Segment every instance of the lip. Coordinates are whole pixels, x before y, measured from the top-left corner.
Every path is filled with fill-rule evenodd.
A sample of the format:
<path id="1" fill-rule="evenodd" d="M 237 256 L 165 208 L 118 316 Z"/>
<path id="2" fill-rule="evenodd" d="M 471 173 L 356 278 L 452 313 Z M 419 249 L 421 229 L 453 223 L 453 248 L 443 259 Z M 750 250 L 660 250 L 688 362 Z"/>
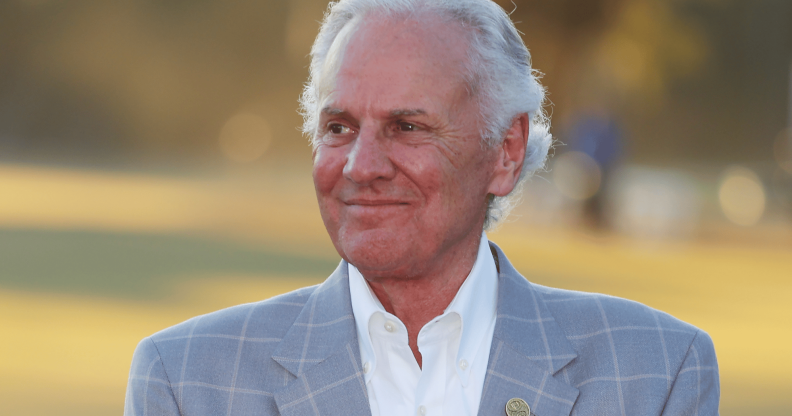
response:
<path id="1" fill-rule="evenodd" d="M 383 206 L 392 206 L 409 205 L 409 203 L 402 200 L 396 199 L 379 199 L 357 198 L 354 198 L 343 201 L 346 205 L 353 206 L 368 206 L 372 207 Z"/>

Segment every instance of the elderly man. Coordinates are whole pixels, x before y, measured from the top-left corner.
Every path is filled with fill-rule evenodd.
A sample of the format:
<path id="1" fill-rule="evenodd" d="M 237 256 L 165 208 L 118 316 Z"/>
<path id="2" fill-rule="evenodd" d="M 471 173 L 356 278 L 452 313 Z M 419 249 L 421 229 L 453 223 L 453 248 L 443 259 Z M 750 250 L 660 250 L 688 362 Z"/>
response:
<path id="1" fill-rule="evenodd" d="M 544 92 L 533 75 L 527 50 L 505 12 L 488 0 L 343 0 L 331 6 L 312 51 L 311 79 L 302 98 L 306 130 L 314 144 L 314 181 L 322 219 L 342 260 L 336 271 L 321 285 L 191 319 L 143 340 L 134 355 L 127 396 L 126 415 L 538 415 L 717 415 L 719 390 L 714 347 L 707 334 L 670 316 L 636 303 L 608 296 L 566 291 L 530 284 L 512 266 L 504 254 L 482 231 L 505 214 L 509 196 L 520 181 L 543 164 L 551 141 L 541 107 Z"/>

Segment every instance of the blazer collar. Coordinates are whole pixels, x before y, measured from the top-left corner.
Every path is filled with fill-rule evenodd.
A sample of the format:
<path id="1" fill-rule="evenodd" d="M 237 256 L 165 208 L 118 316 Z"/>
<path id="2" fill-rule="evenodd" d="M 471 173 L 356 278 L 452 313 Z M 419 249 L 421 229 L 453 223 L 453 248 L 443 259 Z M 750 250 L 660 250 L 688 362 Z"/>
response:
<path id="1" fill-rule="evenodd" d="M 577 354 L 545 304 L 541 295 L 532 284 L 517 272 L 497 245 L 489 243 L 499 267 L 499 279 L 497 316 L 486 377 L 479 409 L 479 415 L 505 414 L 505 405 L 511 398 L 521 398 L 529 404 L 533 414 L 540 416 L 568 416 L 579 394 L 579 390 L 569 385 L 559 373 Z"/>
<path id="2" fill-rule="evenodd" d="M 556 322 L 536 288 L 517 272 L 497 245 L 490 243 L 499 270 L 497 316 L 487 372 L 478 415 L 505 414 L 505 403 L 512 398 L 523 398 L 531 407 L 532 413 L 539 416 L 568 416 L 580 391 L 563 381 L 559 372 L 578 355 Z M 275 394 L 275 400 L 283 416 L 327 413 L 369 416 L 370 410 L 360 359 L 359 349 L 349 290 L 347 262 L 342 261 L 332 275 L 313 292 L 305 306 L 271 357 L 297 378 Z"/>
<path id="3" fill-rule="evenodd" d="M 336 269 L 311 295 L 295 321 L 273 353 L 272 358 L 292 374 L 298 377 L 348 344 L 353 343 L 358 354 L 356 329 L 351 304 L 349 287 L 347 262 L 342 260 Z"/>
<path id="4" fill-rule="evenodd" d="M 362 370 L 355 324 L 351 306 L 347 263 L 342 261 L 332 275 L 313 292 L 295 321 L 273 353 L 272 358 L 287 370 L 295 377 L 273 395 L 279 412 L 283 416 L 298 416 L 328 414 L 343 414 L 353 416 L 370 416 L 370 408 Z"/>
<path id="5" fill-rule="evenodd" d="M 541 294 L 512 265 L 497 245 L 490 243 L 494 255 L 498 257 L 499 273 L 499 288 L 497 308 L 497 317 L 494 337 L 503 341 L 512 348 L 543 367 L 552 374 L 556 373 L 578 355 L 546 305 Z"/>

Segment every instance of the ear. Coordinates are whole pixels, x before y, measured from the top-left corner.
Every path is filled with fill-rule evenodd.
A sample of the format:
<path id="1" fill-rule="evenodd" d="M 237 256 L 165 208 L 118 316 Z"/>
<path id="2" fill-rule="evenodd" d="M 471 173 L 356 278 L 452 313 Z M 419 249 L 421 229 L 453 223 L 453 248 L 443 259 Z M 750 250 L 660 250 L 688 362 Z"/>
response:
<path id="1" fill-rule="evenodd" d="M 498 196 L 506 196 L 514 189 L 518 182 L 521 174 L 526 153 L 530 125 L 528 115 L 524 113 L 514 118 L 510 127 L 500 145 L 496 148 L 497 154 L 493 174 L 488 193 Z"/>

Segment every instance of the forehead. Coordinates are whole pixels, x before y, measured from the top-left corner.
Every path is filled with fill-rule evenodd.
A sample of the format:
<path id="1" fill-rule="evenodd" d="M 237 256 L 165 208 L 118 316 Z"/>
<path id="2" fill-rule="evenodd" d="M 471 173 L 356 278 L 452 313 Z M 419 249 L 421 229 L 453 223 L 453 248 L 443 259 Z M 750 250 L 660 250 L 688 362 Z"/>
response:
<path id="1" fill-rule="evenodd" d="M 324 101 L 347 101 L 343 98 L 353 99 L 355 104 L 376 104 L 380 106 L 388 106 L 387 99 L 406 100 L 398 106 L 410 105 L 410 101 L 435 100 L 457 100 L 467 93 L 464 77 L 467 62 L 468 42 L 464 28 L 458 23 L 442 17 L 432 16 L 401 18 L 382 16 L 366 16 L 366 18 L 341 32 L 328 55 L 325 77 Z"/>
<path id="2" fill-rule="evenodd" d="M 463 27 L 458 23 L 446 17 L 434 13 L 422 16 L 401 17 L 381 15 L 368 15 L 359 23 L 348 38 L 344 52 L 344 59 L 359 60 L 371 60 L 386 56 L 396 58 L 389 53 L 394 50 L 402 51 L 398 57 L 423 61 L 428 65 L 441 65 L 462 67 L 466 61 L 467 46 L 467 36 Z"/>

